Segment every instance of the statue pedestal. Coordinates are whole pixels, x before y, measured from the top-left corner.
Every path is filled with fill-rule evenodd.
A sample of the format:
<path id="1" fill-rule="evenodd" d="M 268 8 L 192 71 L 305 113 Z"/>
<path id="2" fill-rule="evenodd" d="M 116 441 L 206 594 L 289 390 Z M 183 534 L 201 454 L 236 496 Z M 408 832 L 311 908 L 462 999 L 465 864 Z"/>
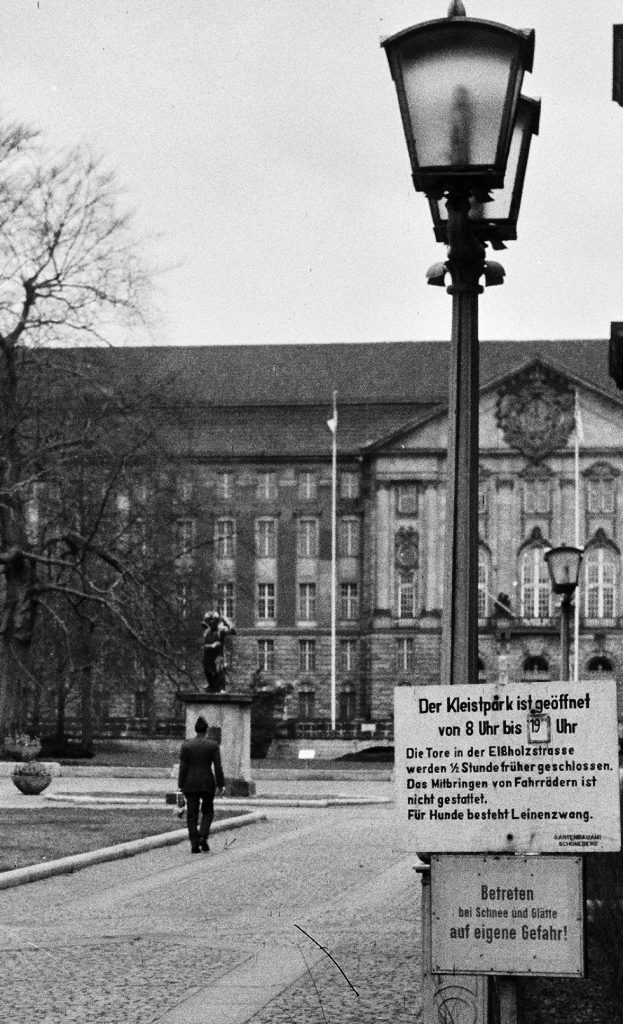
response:
<path id="1" fill-rule="evenodd" d="M 180 692 L 177 696 L 186 706 L 185 734 L 187 739 L 195 737 L 195 722 L 200 715 L 204 717 L 208 724 L 208 734 L 220 743 L 222 764 L 226 782 L 226 796 L 247 796 L 255 794 L 255 785 L 251 780 L 250 741 L 251 725 L 251 696 L 245 693 L 225 692 L 213 693 L 205 692 Z"/>

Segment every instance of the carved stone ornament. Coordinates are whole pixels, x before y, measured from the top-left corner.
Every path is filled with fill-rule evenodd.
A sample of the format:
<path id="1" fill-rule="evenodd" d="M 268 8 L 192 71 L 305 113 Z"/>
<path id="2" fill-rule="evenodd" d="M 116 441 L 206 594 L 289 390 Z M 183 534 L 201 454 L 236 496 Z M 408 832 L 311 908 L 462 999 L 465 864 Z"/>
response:
<path id="1" fill-rule="evenodd" d="M 418 536 L 416 531 L 411 529 L 405 529 L 398 531 L 395 537 L 395 566 L 400 569 L 405 570 L 415 570 L 418 566 Z"/>
<path id="2" fill-rule="evenodd" d="M 499 390 L 496 408 L 496 419 L 507 444 L 534 462 L 539 461 L 565 446 L 574 427 L 574 393 L 566 379 L 547 367 L 533 364 L 504 384 Z"/>

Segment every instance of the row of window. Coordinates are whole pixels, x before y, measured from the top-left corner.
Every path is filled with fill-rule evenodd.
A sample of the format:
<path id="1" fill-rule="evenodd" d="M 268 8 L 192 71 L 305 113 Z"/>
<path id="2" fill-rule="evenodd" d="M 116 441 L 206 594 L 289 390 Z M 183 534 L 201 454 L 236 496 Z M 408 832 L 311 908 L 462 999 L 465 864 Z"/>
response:
<path id="1" fill-rule="evenodd" d="M 317 517 L 299 517 L 296 522 L 296 549 L 298 558 L 319 558 L 320 523 Z M 264 517 L 257 520 L 255 524 L 255 553 L 257 558 L 277 558 L 277 544 L 278 522 L 276 518 Z M 360 521 L 355 517 L 342 517 L 337 525 L 338 554 L 344 557 L 358 557 L 360 548 Z M 235 557 L 236 549 L 236 526 L 234 518 L 218 518 L 215 523 L 214 534 L 215 556 L 219 559 L 230 559 Z"/>
<path id="2" fill-rule="evenodd" d="M 583 575 L 579 591 L 583 616 L 589 619 L 611 619 L 617 617 L 617 558 L 612 550 L 599 548 L 586 553 L 583 565 Z M 552 595 L 549 575 L 541 547 L 531 547 L 523 552 L 520 561 L 519 607 L 514 613 L 525 619 L 548 619 L 552 614 Z M 397 614 L 400 619 L 416 618 L 418 590 L 416 570 L 397 571 Z M 478 584 L 478 618 L 487 618 L 493 611 L 494 597 L 491 591 L 491 570 L 488 552 L 481 550 Z M 316 622 L 318 589 L 316 582 L 300 582 L 298 586 L 297 605 L 297 620 L 307 622 Z M 257 586 L 257 618 L 262 621 L 275 621 L 277 612 L 277 595 L 275 582 L 259 582 Z M 356 582 L 340 583 L 338 613 L 341 620 L 356 620 L 359 615 L 359 587 Z M 235 619 L 235 588 L 233 582 L 218 582 L 215 597 L 219 612 L 229 618 Z"/>
<path id="3" fill-rule="evenodd" d="M 357 583 L 340 583 L 338 591 L 338 616 L 342 621 L 356 620 L 359 616 L 359 587 Z M 317 587 L 315 582 L 306 582 L 298 584 L 298 596 L 297 617 L 299 621 L 315 622 L 317 618 Z M 271 582 L 257 583 L 257 617 L 259 621 L 275 621 L 277 616 L 276 584 Z M 219 586 L 231 586 L 231 584 L 219 584 L 217 588 L 217 601 L 219 598 Z"/>
<path id="4" fill-rule="evenodd" d="M 276 472 L 272 471 L 261 471 L 256 474 L 256 483 L 255 492 L 257 500 L 272 501 L 278 498 L 278 476 Z M 297 481 L 297 494 L 303 500 L 312 500 L 317 497 L 318 485 L 318 474 L 313 471 L 303 471 L 298 474 Z M 339 473 L 338 487 L 340 496 L 345 499 L 354 499 L 359 497 L 360 491 L 359 473 L 349 471 Z M 231 500 L 235 495 L 236 475 L 232 472 L 221 472 L 217 478 L 217 497 L 222 500 Z"/>
<path id="5" fill-rule="evenodd" d="M 594 548 L 584 554 L 579 589 L 580 608 L 585 617 L 591 619 L 611 619 L 617 616 L 617 595 L 618 557 L 612 548 Z M 528 547 L 521 555 L 519 566 L 519 615 L 526 619 L 546 619 L 552 615 L 552 595 L 550 579 L 542 546 Z M 478 596 L 478 618 L 487 618 L 491 613 L 492 607 L 490 556 L 481 548 L 479 563 Z"/>
<path id="6" fill-rule="evenodd" d="M 359 645 L 357 639 L 343 639 L 337 644 L 338 667 L 341 672 L 350 673 L 357 669 L 359 661 Z M 317 641 L 312 638 L 299 639 L 299 672 L 314 673 L 317 669 Z M 271 638 L 257 640 L 258 659 L 257 666 L 262 672 L 274 673 L 276 669 L 275 650 L 275 641 Z"/>
<path id="7" fill-rule="evenodd" d="M 586 481 L 586 500 L 588 513 L 597 514 L 610 514 L 614 512 L 615 502 L 615 480 L 610 476 L 599 476 Z M 552 493 L 552 478 L 537 477 L 523 482 L 523 509 L 526 514 L 544 514 L 551 511 Z M 416 515 L 418 511 L 418 485 L 412 482 L 396 484 L 396 508 L 399 513 Z M 261 500 L 276 500 L 278 493 L 278 480 L 276 471 L 266 471 L 257 473 L 256 497 Z M 314 471 L 305 471 L 298 474 L 297 493 L 302 500 L 312 500 L 317 497 L 318 477 Z M 339 493 L 342 498 L 358 498 L 360 493 L 360 483 L 358 474 L 354 472 L 342 472 L 339 476 Z M 235 475 L 230 472 L 222 472 L 217 478 L 217 496 L 226 501 L 234 497 Z M 481 483 L 479 490 L 480 511 L 486 511 L 488 492 L 487 483 Z"/>
<path id="8" fill-rule="evenodd" d="M 615 480 L 611 477 L 599 477 L 586 480 L 586 507 L 589 514 L 612 514 L 615 510 Z M 552 478 L 536 478 L 524 481 L 523 486 L 523 512 L 529 515 L 550 513 L 552 508 Z M 479 487 L 479 509 L 481 513 L 486 512 L 488 507 L 488 487 L 486 483 L 481 483 Z"/>

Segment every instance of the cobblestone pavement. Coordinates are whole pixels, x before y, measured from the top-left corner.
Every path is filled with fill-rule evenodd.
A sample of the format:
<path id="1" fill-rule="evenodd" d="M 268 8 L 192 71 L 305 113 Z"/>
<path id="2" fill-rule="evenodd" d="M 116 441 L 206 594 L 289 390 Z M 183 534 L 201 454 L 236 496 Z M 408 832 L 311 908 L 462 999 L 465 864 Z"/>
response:
<path id="1" fill-rule="evenodd" d="M 178 1018 L 217 1024 L 225 1018 L 209 995 L 220 979 L 237 978 L 236 972 L 253 966 L 264 952 L 275 950 L 273 976 L 279 983 L 279 950 L 301 961 L 301 977 L 284 976 L 281 993 L 260 1009 L 271 995 L 258 978 L 256 1004 L 245 1018 L 258 1024 L 390 1021 L 401 1024 L 418 1019 L 419 959 L 419 884 L 409 859 L 394 838 L 392 806 L 378 806 L 271 812 L 267 821 L 214 837 L 209 856 L 192 857 L 185 843 L 2 892 L 0 899 L 0 1023 L 5 1024 L 93 1024 L 154 1024 Z M 206 1009 L 199 1016 L 185 1013 L 194 1000 Z M 335 959 L 344 973 L 312 942 L 315 938 Z"/>

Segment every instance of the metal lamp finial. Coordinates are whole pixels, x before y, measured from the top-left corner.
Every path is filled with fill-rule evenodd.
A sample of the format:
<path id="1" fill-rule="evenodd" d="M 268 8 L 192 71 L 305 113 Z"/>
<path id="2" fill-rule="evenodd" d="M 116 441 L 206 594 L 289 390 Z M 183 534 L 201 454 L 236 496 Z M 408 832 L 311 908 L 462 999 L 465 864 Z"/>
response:
<path id="1" fill-rule="evenodd" d="M 466 13 L 464 5 L 462 0 L 451 0 L 448 12 L 448 18 L 461 17 L 465 17 Z"/>

